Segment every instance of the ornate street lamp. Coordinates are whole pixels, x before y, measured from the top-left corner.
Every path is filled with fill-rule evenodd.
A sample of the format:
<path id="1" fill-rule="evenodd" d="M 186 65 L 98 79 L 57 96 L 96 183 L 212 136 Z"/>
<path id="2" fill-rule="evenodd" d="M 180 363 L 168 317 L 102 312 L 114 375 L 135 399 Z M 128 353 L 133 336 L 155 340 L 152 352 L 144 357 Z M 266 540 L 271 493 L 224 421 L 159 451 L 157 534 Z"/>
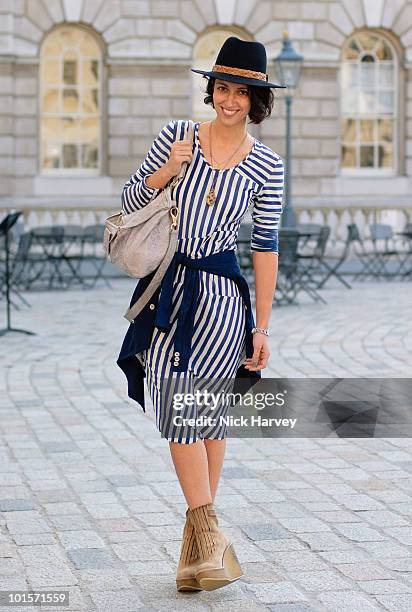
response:
<path id="1" fill-rule="evenodd" d="M 296 219 L 292 204 L 291 191 L 291 180 L 292 176 L 291 169 L 291 109 L 293 93 L 299 83 L 301 68 L 303 61 L 303 57 L 294 50 L 292 43 L 289 38 L 288 32 L 284 32 L 282 49 L 280 53 L 274 60 L 275 68 L 279 82 L 287 87 L 285 96 L 286 108 L 286 148 L 285 187 L 285 209 L 282 215 L 282 226 L 292 226 L 296 225 Z"/>

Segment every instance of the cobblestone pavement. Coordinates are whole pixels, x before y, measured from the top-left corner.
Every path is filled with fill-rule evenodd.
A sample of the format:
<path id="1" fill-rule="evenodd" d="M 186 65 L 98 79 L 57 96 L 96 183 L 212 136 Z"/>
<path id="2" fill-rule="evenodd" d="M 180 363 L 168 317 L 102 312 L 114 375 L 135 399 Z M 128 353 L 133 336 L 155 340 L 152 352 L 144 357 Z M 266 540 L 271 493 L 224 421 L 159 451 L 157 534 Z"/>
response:
<path id="1" fill-rule="evenodd" d="M 246 577 L 216 592 L 176 593 L 174 580 L 186 505 L 176 478 L 167 445 L 156 430 L 150 405 L 146 415 L 125 397 L 125 378 L 114 363 L 127 322 L 121 319 L 134 283 L 123 279 L 113 283 L 113 290 L 98 288 L 94 290 L 30 294 L 32 309 L 13 312 L 14 324 L 37 332 L 35 337 L 11 335 L 1 338 L 0 423 L 0 590 L 69 589 L 71 610 L 128 611 L 136 610 L 255 611 L 297 612 L 310 611 L 368 612 L 375 610 L 412 610 L 412 476 L 412 445 L 408 439 L 230 439 L 216 506 L 225 532 L 233 541 Z M 410 307 L 410 284 L 383 283 L 357 285 L 350 291 L 334 288 L 324 291 L 328 305 L 310 303 L 273 309 L 271 366 L 263 375 L 298 376 L 369 376 L 410 377 L 412 369 L 412 313 Z"/>

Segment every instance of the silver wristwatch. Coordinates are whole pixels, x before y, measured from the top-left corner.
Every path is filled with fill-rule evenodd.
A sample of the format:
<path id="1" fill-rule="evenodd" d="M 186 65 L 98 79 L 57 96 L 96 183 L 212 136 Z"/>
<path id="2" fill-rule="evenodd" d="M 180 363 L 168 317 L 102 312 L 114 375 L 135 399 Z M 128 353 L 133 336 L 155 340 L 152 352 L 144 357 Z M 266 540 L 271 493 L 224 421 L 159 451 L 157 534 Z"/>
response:
<path id="1" fill-rule="evenodd" d="M 261 333 L 265 335 L 265 336 L 269 336 L 270 335 L 270 331 L 271 330 L 262 328 L 254 327 L 252 329 L 252 334 L 259 333 Z"/>

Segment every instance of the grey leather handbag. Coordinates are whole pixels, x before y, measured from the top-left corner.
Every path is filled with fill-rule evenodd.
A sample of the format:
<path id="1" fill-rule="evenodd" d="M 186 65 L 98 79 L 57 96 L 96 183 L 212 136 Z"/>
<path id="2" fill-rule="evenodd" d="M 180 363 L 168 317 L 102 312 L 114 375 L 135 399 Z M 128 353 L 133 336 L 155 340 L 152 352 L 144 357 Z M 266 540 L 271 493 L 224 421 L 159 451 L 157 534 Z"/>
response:
<path id="1" fill-rule="evenodd" d="M 156 270 L 155 274 L 147 288 L 133 308 L 127 311 L 125 317 L 131 322 L 148 302 L 159 285 L 171 261 L 176 250 L 178 237 L 178 209 L 177 202 L 174 198 L 175 187 L 184 176 L 189 164 L 183 163 L 179 173 L 150 203 L 140 209 L 131 213 L 120 212 L 111 216 L 106 219 L 103 243 L 106 255 L 111 262 L 129 275 L 136 278 L 142 278 Z M 189 119 L 186 129 L 186 138 L 193 140 L 194 130 L 194 124 Z"/>

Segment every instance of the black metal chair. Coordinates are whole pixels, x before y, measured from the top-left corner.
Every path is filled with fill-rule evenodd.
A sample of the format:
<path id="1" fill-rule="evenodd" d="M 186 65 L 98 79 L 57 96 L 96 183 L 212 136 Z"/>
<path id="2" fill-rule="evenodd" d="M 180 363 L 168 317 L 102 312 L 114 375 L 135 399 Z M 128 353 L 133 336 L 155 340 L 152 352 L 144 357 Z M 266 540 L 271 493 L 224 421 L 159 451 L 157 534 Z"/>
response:
<path id="1" fill-rule="evenodd" d="M 330 253 L 325 252 L 320 262 L 321 265 L 327 273 L 320 281 L 317 288 L 321 289 L 331 277 L 335 277 L 346 287 L 350 289 L 352 288 L 351 286 L 338 271 L 348 258 L 353 240 L 353 234 L 351 225 L 347 225 L 347 235 L 346 239 L 343 243 L 343 247 L 340 254 Z"/>
<path id="2" fill-rule="evenodd" d="M 374 277 L 375 273 L 375 258 L 372 241 L 367 238 L 362 238 L 357 223 L 352 223 L 347 226 L 351 243 L 353 246 L 353 253 L 361 265 L 361 270 L 352 273 L 352 278 L 357 278 L 362 281 L 370 276 Z M 368 242 L 370 243 L 368 249 L 367 246 Z"/>
<path id="3" fill-rule="evenodd" d="M 299 252 L 305 254 L 305 252 L 311 252 L 317 240 L 323 224 L 309 223 L 298 223 L 295 228 L 299 233 Z"/>
<path id="4" fill-rule="evenodd" d="M 315 266 L 314 261 L 314 253 L 305 256 L 306 261 L 303 264 L 303 258 L 299 250 L 301 235 L 299 231 L 295 228 L 281 228 L 279 235 L 279 261 L 277 287 L 276 291 L 281 297 L 277 299 L 277 303 L 293 303 L 300 292 L 303 291 L 314 300 L 326 303 L 326 301 L 317 291 L 317 282 L 312 273 Z M 317 253 L 321 239 L 326 240 L 325 236 L 330 234 L 324 229 L 320 232 L 315 249 Z M 329 231 L 331 229 L 326 226 Z"/>
<path id="5" fill-rule="evenodd" d="M 298 254 L 298 267 L 301 279 L 302 288 L 316 301 L 320 301 L 326 303 L 325 299 L 317 292 L 320 282 L 318 277 L 322 276 L 322 270 L 324 267 L 323 260 L 331 229 L 327 225 L 321 227 L 312 253 Z"/>
<path id="6" fill-rule="evenodd" d="M 61 227 L 63 231 L 63 245 L 60 253 L 61 267 L 64 271 L 64 276 L 68 287 L 74 282 L 76 282 L 83 286 L 84 284 L 84 280 L 81 274 L 80 270 L 83 259 L 83 227 L 76 224 L 67 224 L 69 225 L 57 226 L 55 227 Z"/>
<path id="7" fill-rule="evenodd" d="M 49 289 L 56 285 L 60 288 L 68 288 L 74 281 L 84 286 L 84 280 L 80 273 L 80 269 L 83 257 L 82 249 L 83 229 L 80 225 L 54 225 L 56 226 L 39 227 L 31 230 L 31 239 L 30 250 L 32 257 L 35 253 L 38 259 L 44 259 L 45 261 L 41 276 L 43 280 L 47 280 Z"/>
<path id="8" fill-rule="evenodd" d="M 299 233 L 296 229 L 290 228 L 281 228 L 279 231 L 279 248 L 278 271 L 275 296 L 275 303 L 280 304 L 285 303 L 290 304 L 294 302 L 301 286 L 298 268 L 298 255 Z"/>
<path id="9" fill-rule="evenodd" d="M 314 223 L 300 223 L 296 225 L 296 229 L 298 230 L 299 234 L 305 233 L 318 234 L 323 226 L 322 224 Z"/>
<path id="10" fill-rule="evenodd" d="M 12 299 L 11 294 L 16 295 L 24 305 L 30 306 L 28 302 L 21 295 L 18 289 L 15 285 L 12 273 L 12 258 L 13 260 L 12 245 L 13 241 L 12 230 L 16 225 L 22 214 L 22 210 L 7 213 L 0 223 L 0 238 L 1 242 L 0 259 L 0 296 L 4 295 L 6 303 L 6 326 L 0 330 L 0 337 L 8 333 L 21 333 L 25 335 L 34 335 L 33 332 L 23 329 L 13 327 L 11 323 L 11 306 L 15 306 L 18 310 L 18 306 Z"/>
<path id="11" fill-rule="evenodd" d="M 112 287 L 109 281 L 103 274 L 104 268 L 108 261 L 102 247 L 104 231 L 105 227 L 104 224 L 93 224 L 83 228 L 82 237 L 82 243 L 83 247 L 82 254 L 84 263 L 90 262 L 96 272 L 92 278 L 91 288 L 95 286 L 99 279 L 102 279 L 108 287 Z"/>
<path id="12" fill-rule="evenodd" d="M 374 276 L 379 280 L 383 277 L 389 279 L 394 279 L 398 274 L 402 266 L 402 260 L 400 251 L 394 246 L 395 238 L 393 230 L 390 225 L 382 224 L 370 224 L 370 230 L 371 238 L 373 245 L 374 260 L 373 267 Z M 392 263 L 396 267 L 391 271 L 388 266 Z"/>
<path id="13" fill-rule="evenodd" d="M 404 228 L 403 231 L 398 233 L 400 237 L 403 244 L 407 244 L 405 249 L 399 249 L 401 264 L 399 268 L 398 273 L 401 279 L 409 279 L 412 275 L 412 265 L 407 265 L 412 263 L 412 223 L 407 223 Z"/>
<path id="14" fill-rule="evenodd" d="M 42 251 L 32 248 L 33 238 L 32 232 L 28 231 L 20 235 L 17 248 L 14 254 L 12 265 L 12 275 L 15 285 L 22 289 L 29 290 L 36 281 L 42 277 L 45 269 L 48 264 L 47 256 Z"/>
<path id="15" fill-rule="evenodd" d="M 62 226 L 46 226 L 32 229 L 31 234 L 32 239 L 31 244 L 31 249 L 41 255 L 45 257 L 45 264 L 42 275 L 48 282 L 48 287 L 50 290 L 56 277 L 60 286 L 64 286 L 64 278 L 61 272 L 62 254 L 64 251 L 64 230 Z"/>
<path id="16" fill-rule="evenodd" d="M 12 298 L 18 298 L 20 302 L 27 306 L 30 306 L 26 299 L 21 295 L 19 287 L 13 274 L 13 269 L 15 258 L 15 252 L 14 243 L 15 237 L 12 229 L 5 228 L 4 233 L 0 228 L 0 299 L 4 298 L 8 299 L 9 305 L 18 310 L 19 310 L 19 304 Z M 18 213 L 12 213 L 4 218 L 13 221 L 15 217 L 10 216 Z M 7 246 L 6 243 L 6 231 L 8 232 L 7 241 Z"/>

